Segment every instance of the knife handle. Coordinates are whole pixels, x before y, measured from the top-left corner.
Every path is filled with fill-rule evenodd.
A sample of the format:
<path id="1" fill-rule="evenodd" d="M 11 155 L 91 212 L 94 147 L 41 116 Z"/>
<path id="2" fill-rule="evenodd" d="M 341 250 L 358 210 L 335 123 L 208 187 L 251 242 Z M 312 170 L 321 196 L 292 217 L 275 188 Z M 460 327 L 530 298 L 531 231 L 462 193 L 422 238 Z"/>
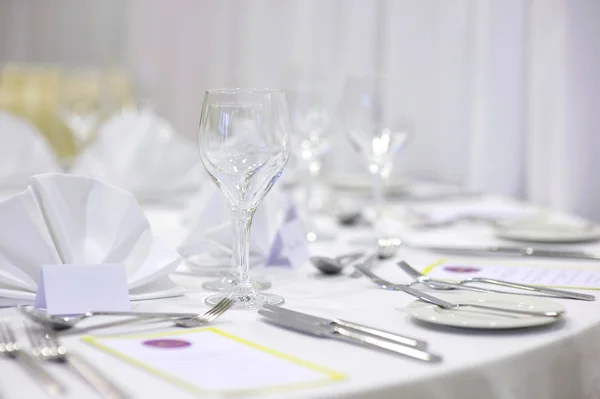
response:
<path id="1" fill-rule="evenodd" d="M 515 283 L 507 281 L 481 277 L 479 278 L 473 278 L 468 282 L 479 283 L 485 283 L 512 288 L 525 290 L 549 294 L 554 296 L 572 299 L 576 299 L 590 301 L 595 301 L 595 296 L 593 295 L 585 294 L 569 291 L 532 285 L 519 283 Z"/>
<path id="2" fill-rule="evenodd" d="M 438 355 L 430 353 L 420 349 L 399 344 L 350 329 L 339 326 L 334 326 L 332 337 L 349 343 L 357 344 L 401 355 L 426 362 L 436 363 L 442 361 L 442 357 Z"/>
<path id="3" fill-rule="evenodd" d="M 398 343 L 398 344 L 410 346 L 419 349 L 426 349 L 428 344 L 427 342 L 418 339 L 400 335 L 390 332 L 373 328 L 366 326 L 349 322 L 343 320 L 335 319 L 333 322 L 338 325 L 344 327 L 377 337 Z"/>
<path id="4" fill-rule="evenodd" d="M 19 363 L 33 378 L 49 397 L 55 398 L 62 397 L 66 395 L 68 391 L 64 384 L 59 381 L 42 366 L 40 362 L 31 355 L 21 350 L 15 355 L 15 358 Z"/>
<path id="5" fill-rule="evenodd" d="M 75 372 L 100 394 L 103 397 L 113 399 L 127 399 L 132 397 L 122 390 L 122 389 L 109 379 L 87 360 L 76 354 L 70 354 L 66 358 L 67 362 Z"/>
<path id="6" fill-rule="evenodd" d="M 526 256 L 549 257 L 567 258 L 578 259 L 600 260 L 600 254 L 583 251 L 554 250 L 546 249 L 538 249 L 530 247 L 522 248 L 522 254 Z"/>

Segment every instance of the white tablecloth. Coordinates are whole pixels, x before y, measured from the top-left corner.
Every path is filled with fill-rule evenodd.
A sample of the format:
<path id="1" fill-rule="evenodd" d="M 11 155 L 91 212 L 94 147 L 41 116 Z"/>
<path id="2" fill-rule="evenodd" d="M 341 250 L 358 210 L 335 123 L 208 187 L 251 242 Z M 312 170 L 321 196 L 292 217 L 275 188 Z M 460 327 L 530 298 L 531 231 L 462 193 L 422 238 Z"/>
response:
<path id="1" fill-rule="evenodd" d="M 526 398 L 563 399 L 600 397 L 600 303 L 556 299 L 569 311 L 564 320 L 544 328 L 507 331 L 478 331 L 436 327 L 412 321 L 404 309 L 413 299 L 405 294 L 381 290 L 368 280 L 343 277 L 327 278 L 318 275 L 309 264 L 297 270 L 272 272 L 267 275 L 273 283 L 272 291 L 285 297 L 287 307 L 312 314 L 345 319 L 429 340 L 431 350 L 444 356 L 442 364 L 427 364 L 338 342 L 298 334 L 263 323 L 254 311 L 229 311 L 214 324 L 218 328 L 256 343 L 348 375 L 346 381 L 325 386 L 266 397 L 297 398 L 432 398 L 441 399 Z M 69 337 L 64 341 L 70 349 L 78 351 L 97 364 L 137 398 L 193 398 L 191 394 L 88 346 L 75 337 Z M 206 307 L 203 300 L 207 294 L 200 286 L 205 279 L 183 270 L 172 278 L 189 291 L 184 297 L 135 303 L 136 310 L 202 312 Z M 8 359 L 0 359 L 0 398 L 44 398 L 45 396 L 21 369 Z M 421 234 L 423 239 L 466 244 L 496 242 L 488 228 L 464 225 Z M 176 244 L 185 233 L 176 212 L 148 208 L 148 214 L 155 230 Z M 68 383 L 70 390 L 69 398 L 94 398 L 95 394 L 59 364 L 48 365 L 54 374 Z M 367 230 L 341 232 L 338 242 L 314 244 L 313 253 L 336 255 L 351 249 L 348 239 Z M 395 259 L 404 259 L 421 268 L 439 259 L 439 255 L 402 248 Z M 376 270 L 393 281 L 408 282 L 407 277 L 394 265 L 394 261 L 389 261 Z M 174 328 L 165 323 L 135 327 L 138 330 L 167 331 Z M 16 322 L 20 317 L 13 309 L 3 309 L 0 313 Z M 558 260 L 536 260 L 531 262 L 556 264 Z M 584 265 L 600 267 L 598 263 L 572 261 Z M 110 333 L 133 330 L 129 329 L 112 329 Z"/>

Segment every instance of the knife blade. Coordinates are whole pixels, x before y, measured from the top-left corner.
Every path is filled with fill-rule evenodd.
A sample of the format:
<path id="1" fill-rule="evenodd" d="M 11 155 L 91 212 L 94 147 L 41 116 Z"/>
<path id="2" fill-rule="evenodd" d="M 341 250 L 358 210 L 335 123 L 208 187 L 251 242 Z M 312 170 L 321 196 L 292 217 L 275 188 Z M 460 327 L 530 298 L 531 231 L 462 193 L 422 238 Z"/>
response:
<path id="1" fill-rule="evenodd" d="M 327 326 L 313 323 L 296 318 L 285 316 L 266 310 L 259 310 L 259 314 L 265 317 L 264 321 L 274 325 L 317 337 L 334 339 L 353 344 L 389 352 L 400 355 L 427 362 L 439 362 L 443 359 L 439 355 L 430 353 L 420 349 L 399 344 L 354 330 L 340 326 L 334 325 Z"/>
<path id="2" fill-rule="evenodd" d="M 457 247 L 435 246 L 421 246 L 419 245 L 414 247 L 416 248 L 436 252 L 464 255 L 504 255 L 517 256 L 540 257 L 550 257 L 575 259 L 600 260 L 600 253 L 593 253 L 584 251 L 566 250 L 555 250 L 527 247 L 492 246 L 486 247 Z"/>
<path id="3" fill-rule="evenodd" d="M 386 331 L 338 319 L 328 319 L 310 315 L 285 308 L 266 304 L 263 307 L 273 312 L 294 317 L 317 324 L 328 325 L 336 325 L 351 329 L 356 330 L 362 333 L 372 335 L 376 337 L 384 339 L 403 345 L 405 345 L 421 349 L 425 349 L 427 346 L 427 342 L 415 338 L 409 337 Z"/>

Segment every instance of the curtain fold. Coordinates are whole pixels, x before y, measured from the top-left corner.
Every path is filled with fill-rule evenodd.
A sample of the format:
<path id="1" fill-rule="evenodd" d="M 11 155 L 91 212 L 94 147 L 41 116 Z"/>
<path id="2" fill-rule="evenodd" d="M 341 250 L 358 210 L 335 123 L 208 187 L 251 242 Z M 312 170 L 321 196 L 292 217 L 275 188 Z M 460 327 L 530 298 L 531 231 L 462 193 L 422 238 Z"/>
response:
<path id="1" fill-rule="evenodd" d="M 428 0 L 216 0 L 138 0 L 76 3 L 80 14 L 72 14 L 74 0 L 58 0 L 41 9 L 42 0 L 9 0 L 0 4 L 1 56 L 24 60 L 47 59 L 53 52 L 62 57 L 121 61 L 131 67 L 145 93 L 156 101 L 158 111 L 172 121 L 181 134 L 195 137 L 204 90 L 214 86 L 270 86 L 289 87 L 302 77 L 329 77 L 341 84 L 345 76 L 381 73 L 399 77 L 397 112 L 415 125 L 414 141 L 396 161 L 399 173 L 465 185 L 471 189 L 496 192 L 521 197 L 542 205 L 565 209 L 599 220 L 600 178 L 596 171 L 600 166 L 595 150 L 600 144 L 599 82 L 600 60 L 600 3 L 596 0 L 456 0 L 450 1 Z M 355 156 L 337 131 L 336 156 L 330 166 L 335 171 L 358 170 Z M 94 15 L 93 29 L 72 28 L 97 38 L 89 42 L 97 54 L 77 48 L 76 32 L 68 28 L 70 20 L 91 21 L 78 15 Z M 53 22 L 38 20 L 47 12 Z M 97 26 L 106 26 L 101 34 Z M 40 37 L 40 28 L 47 37 Z"/>

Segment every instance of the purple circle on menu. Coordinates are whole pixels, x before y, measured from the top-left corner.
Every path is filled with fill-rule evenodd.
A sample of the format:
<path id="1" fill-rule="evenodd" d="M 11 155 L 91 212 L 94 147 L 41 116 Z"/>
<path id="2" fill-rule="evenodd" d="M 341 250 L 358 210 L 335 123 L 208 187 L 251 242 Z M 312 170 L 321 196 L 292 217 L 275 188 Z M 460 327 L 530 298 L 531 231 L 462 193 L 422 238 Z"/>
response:
<path id="1" fill-rule="evenodd" d="M 143 345 L 152 347 L 165 349 L 182 348 L 191 346 L 191 343 L 187 341 L 174 339 L 157 339 L 155 340 L 150 340 L 143 342 Z"/>
<path id="2" fill-rule="evenodd" d="M 444 270 L 451 272 L 460 273 L 472 273 L 480 271 L 480 269 L 476 267 L 466 266 L 446 266 L 445 265 Z"/>

